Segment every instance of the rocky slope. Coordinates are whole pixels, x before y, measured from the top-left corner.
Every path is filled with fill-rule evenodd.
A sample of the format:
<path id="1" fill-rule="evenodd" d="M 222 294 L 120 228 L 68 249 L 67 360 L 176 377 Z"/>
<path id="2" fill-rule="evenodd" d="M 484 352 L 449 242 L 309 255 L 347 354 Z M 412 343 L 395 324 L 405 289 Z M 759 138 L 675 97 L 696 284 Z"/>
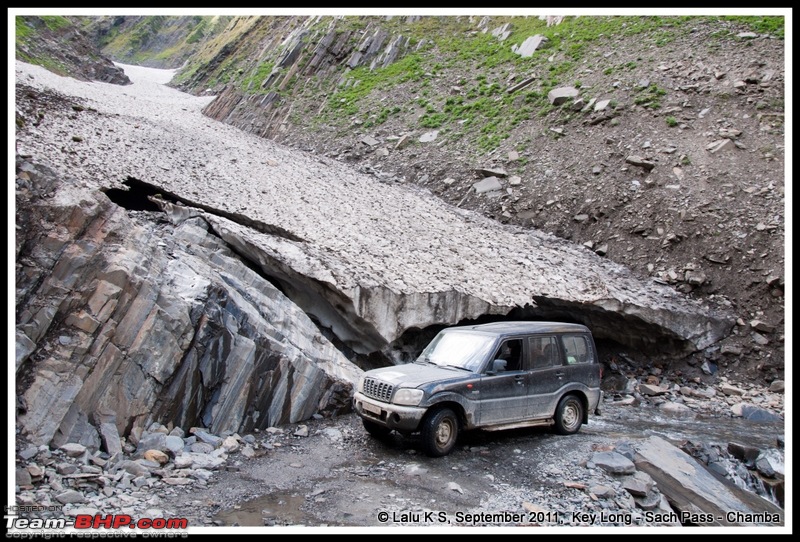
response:
<path id="1" fill-rule="evenodd" d="M 658 416 L 739 418 L 779 425 L 783 411 L 783 169 L 780 113 L 783 71 L 772 67 L 779 53 L 771 34 L 721 36 L 744 50 L 724 55 L 714 70 L 688 56 L 659 63 L 659 80 L 610 86 L 634 104 L 584 100 L 597 81 L 568 87 L 553 79 L 535 91 L 548 105 L 535 122 L 558 122 L 545 136 L 523 118 L 506 139 L 483 139 L 468 129 L 454 137 L 451 118 L 429 111 L 441 97 L 443 114 L 471 91 L 451 88 L 413 114 L 308 116 L 276 124 L 308 97 L 287 94 L 298 81 L 339 81 L 347 93 L 377 74 L 441 50 L 435 39 L 398 38 L 405 28 L 322 18 L 271 20 L 233 19 L 242 47 L 259 28 L 263 53 L 281 57 L 261 86 L 271 98 L 255 99 L 232 78 L 218 98 L 188 96 L 163 87 L 173 74 L 126 67 L 134 86 L 89 85 L 17 64 L 16 273 L 18 503 L 62 503 L 68 513 L 180 514 L 197 523 L 219 524 L 220 488 L 235 502 L 246 500 L 250 474 L 282 470 L 263 490 L 287 484 L 311 492 L 305 519 L 353 525 L 374 524 L 375 502 L 362 497 L 355 521 L 319 495 L 347 494 L 350 482 L 388 469 L 340 466 L 373 444 L 354 434 L 352 417 L 332 428 L 324 419 L 346 412 L 359 367 L 407 360 L 442 324 L 501 318 L 569 319 L 592 326 L 602 350 L 608 404 L 615 420 L 628 405 L 658 405 Z M 669 493 L 690 466 L 667 445 L 638 443 L 636 468 L 658 478 L 609 472 L 595 452 L 633 453 L 602 425 L 543 474 L 570 472 L 563 481 L 527 479 L 536 471 L 526 459 L 515 463 L 514 485 L 503 468 L 481 482 L 465 479 L 440 491 L 447 506 L 462 508 L 482 494 L 480 510 L 555 508 L 606 510 L 639 517 L 647 507 L 690 507 L 695 498 Z M 753 476 L 783 491 L 782 452 L 736 445 Z M 473 112 L 482 116 L 489 101 L 507 106 L 538 78 L 517 76 L 506 94 L 485 83 L 495 67 L 487 65 Z M 427 476 L 418 488 L 379 503 L 400 510 L 422 507 L 437 490 Z M 515 35 L 496 21 L 463 19 L 473 38 L 501 44 Z M 463 472 L 488 458 L 489 448 L 469 440 L 452 467 Z M 295 152 L 201 116 L 201 109 L 248 130 L 320 152 Z M 377 96 L 380 84 L 328 102 L 367 104 L 410 96 Z M 683 447 L 727 475 L 720 449 Z M 776 55 L 739 78 L 723 70 L 744 70 L 750 49 Z M 319 443 L 298 447 L 309 428 L 275 429 L 315 417 Z M 684 35 L 697 48 L 716 35 L 700 20 Z M 550 35 L 551 64 L 568 49 L 565 32 Z M 221 34 L 213 57 L 229 70 L 233 51 Z M 214 469 L 234 470 L 257 457 L 242 476 L 219 485 Z M 741 506 L 716 485 L 707 495 L 724 510 Z M 602 139 L 604 148 L 581 161 L 576 146 Z M 208 86 L 201 65 L 189 63 L 193 85 Z M 422 470 L 409 464 L 392 483 L 403 485 Z M 184 487 L 207 492 L 187 510 Z M 537 456 L 526 442 L 499 452 Z M 320 458 L 307 473 L 294 454 Z M 515 55 L 543 40 L 517 40 Z M 753 144 L 774 145 L 775 152 L 751 153 Z M 763 170 L 744 177 L 756 154 Z M 310 487 L 336 471 L 337 483 Z M 621 39 L 611 55 L 632 54 Z M 683 100 L 667 108 L 661 101 L 674 94 Z M 744 383 L 731 384 L 724 376 L 739 372 Z M 432 22 L 408 17 L 400 26 Z M 588 522 L 572 514 L 569 525 Z M 675 470 L 660 460 L 675 457 Z M 271 519 L 291 524 L 291 515 Z"/>
<path id="2" fill-rule="evenodd" d="M 131 84 L 123 70 L 102 54 L 92 41 L 69 19 L 61 16 L 16 16 L 15 50 L 17 59 L 42 66 L 61 75 L 67 75 L 83 80 L 91 80 L 123 85 Z"/>
<path id="3" fill-rule="evenodd" d="M 566 17 L 558 26 L 532 17 L 311 17 L 303 18 L 249 17 L 232 21 L 230 30 L 192 58 L 172 82 L 189 91 L 218 94 L 204 113 L 253 133 L 346 162 L 388 184 L 414 182 L 454 205 L 477 211 L 500 222 L 553 233 L 697 299 L 728 303 L 740 322 L 718 350 L 705 353 L 713 364 L 769 381 L 779 376 L 783 366 L 784 278 L 784 47 L 780 18 L 744 17 Z"/>

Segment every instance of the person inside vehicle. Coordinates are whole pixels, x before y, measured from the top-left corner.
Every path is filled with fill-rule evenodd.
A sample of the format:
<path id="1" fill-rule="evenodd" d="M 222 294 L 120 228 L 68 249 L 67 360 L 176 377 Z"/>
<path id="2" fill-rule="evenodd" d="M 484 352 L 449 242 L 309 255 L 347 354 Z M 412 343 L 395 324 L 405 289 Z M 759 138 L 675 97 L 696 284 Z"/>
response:
<path id="1" fill-rule="evenodd" d="M 498 358 L 506 361 L 505 371 L 517 371 L 521 369 L 520 357 L 521 349 L 521 342 L 518 340 L 512 340 L 504 343 L 501 347 L 497 357 Z"/>

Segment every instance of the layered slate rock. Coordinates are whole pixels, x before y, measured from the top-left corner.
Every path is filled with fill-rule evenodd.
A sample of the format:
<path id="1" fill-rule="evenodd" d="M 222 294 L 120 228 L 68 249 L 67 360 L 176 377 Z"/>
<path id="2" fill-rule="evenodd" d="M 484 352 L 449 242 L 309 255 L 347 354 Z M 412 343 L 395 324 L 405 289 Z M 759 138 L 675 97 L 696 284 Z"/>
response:
<path id="1" fill-rule="evenodd" d="M 648 474 L 657 484 L 659 489 L 667 498 L 670 504 L 683 519 L 684 524 L 705 525 L 777 526 L 783 523 L 784 514 L 782 509 L 768 501 L 738 487 L 731 483 L 725 483 L 715 476 L 688 454 L 658 436 L 653 436 L 637 445 L 634 460 L 636 467 Z"/>
<path id="2" fill-rule="evenodd" d="M 26 217 L 17 239 L 17 375 L 24 387 L 18 421 L 34 444 L 69 445 L 120 452 L 119 438 L 157 421 L 179 427 L 204 426 L 218 433 L 244 431 L 307 419 L 317 412 L 347 412 L 352 388 L 362 372 L 326 339 L 306 314 L 211 232 L 205 219 L 177 214 L 176 226 L 129 212 L 111 202 L 101 191 L 74 179 L 61 180 L 47 167 L 29 162 L 18 163 L 17 191 L 19 212 Z M 144 449 L 165 447 L 140 443 Z"/>
<path id="3" fill-rule="evenodd" d="M 460 210 L 414 188 L 380 183 L 332 160 L 293 151 L 202 116 L 200 110 L 210 99 L 188 96 L 148 79 L 154 70 L 125 67 L 135 83 L 124 92 L 113 88 L 92 88 L 20 63 L 17 68 L 37 88 L 51 87 L 91 104 L 97 111 L 88 110 L 70 120 L 68 106 L 47 115 L 35 134 L 20 133 L 19 149 L 51 160 L 65 174 L 92 185 L 114 185 L 130 176 L 144 180 L 161 193 L 203 210 L 218 235 L 254 262 L 261 273 L 273 277 L 292 299 L 355 351 L 367 353 L 389 346 L 409 330 L 449 324 L 486 315 L 520 314 L 535 319 L 568 319 L 588 325 L 597 335 L 637 347 L 688 351 L 707 347 L 727 334 L 734 322 L 729 312 L 688 299 L 666 286 L 640 280 L 623 267 L 571 243 L 537 231 L 510 228 L 469 211 Z M 85 138 L 80 142 L 64 141 L 73 132 Z"/>

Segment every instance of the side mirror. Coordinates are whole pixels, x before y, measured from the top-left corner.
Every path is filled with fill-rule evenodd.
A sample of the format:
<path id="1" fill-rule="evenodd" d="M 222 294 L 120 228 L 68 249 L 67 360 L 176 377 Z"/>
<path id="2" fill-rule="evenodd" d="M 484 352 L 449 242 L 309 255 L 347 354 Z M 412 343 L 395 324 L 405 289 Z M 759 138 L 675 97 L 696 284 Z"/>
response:
<path id="1" fill-rule="evenodd" d="M 507 360 L 501 359 L 495 359 L 492 364 L 492 369 L 489 374 L 496 374 L 500 372 L 505 372 L 507 364 Z"/>

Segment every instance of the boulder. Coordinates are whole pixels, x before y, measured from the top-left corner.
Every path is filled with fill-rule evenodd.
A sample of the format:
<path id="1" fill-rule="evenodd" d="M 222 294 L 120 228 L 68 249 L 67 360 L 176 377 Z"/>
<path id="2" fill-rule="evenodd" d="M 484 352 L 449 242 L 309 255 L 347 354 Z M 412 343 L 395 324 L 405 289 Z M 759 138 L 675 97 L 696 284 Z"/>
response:
<path id="1" fill-rule="evenodd" d="M 685 452 L 658 436 L 653 436 L 638 444 L 635 462 L 636 468 L 645 472 L 657 483 L 658 488 L 677 512 L 688 514 L 708 514 L 710 522 L 703 525 L 743 525 L 777 525 L 770 521 L 750 520 L 753 514 L 768 512 L 777 515 L 781 524 L 783 520 L 783 510 L 762 498 L 754 494 L 741 489 L 732 484 L 726 484 L 707 471 L 705 467 Z"/>
<path id="2" fill-rule="evenodd" d="M 572 100 L 578 96 L 580 91 L 576 88 L 572 87 L 559 87 L 548 92 L 548 99 L 552 105 L 559 106 L 567 102 Z"/>
<path id="3" fill-rule="evenodd" d="M 630 474 L 634 473 L 636 469 L 634 464 L 631 460 L 620 454 L 612 451 L 613 452 L 597 452 L 593 454 L 590 460 L 591 463 L 610 474 Z"/>

